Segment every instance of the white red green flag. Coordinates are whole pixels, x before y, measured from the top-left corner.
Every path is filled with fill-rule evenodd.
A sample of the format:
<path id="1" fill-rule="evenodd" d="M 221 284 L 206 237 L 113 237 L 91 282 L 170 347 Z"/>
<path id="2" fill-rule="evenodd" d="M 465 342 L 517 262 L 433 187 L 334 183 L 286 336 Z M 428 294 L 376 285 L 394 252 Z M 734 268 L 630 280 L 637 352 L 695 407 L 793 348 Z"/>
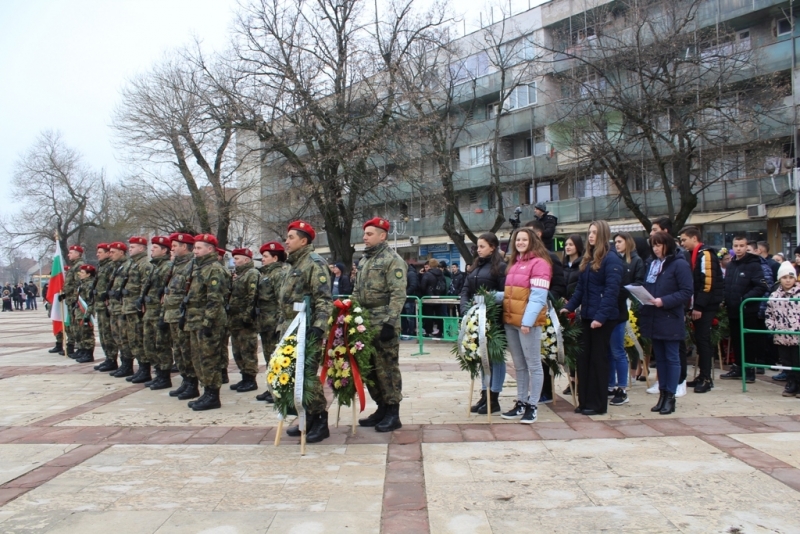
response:
<path id="1" fill-rule="evenodd" d="M 63 291 L 65 281 L 64 270 L 64 263 L 59 244 L 56 241 L 56 247 L 55 254 L 52 261 L 51 276 L 48 287 L 46 298 L 51 304 L 50 316 L 52 321 L 53 329 L 53 333 L 57 334 L 65 329 L 63 328 L 70 325 L 69 315 L 63 302 L 61 302 L 61 295 Z"/>

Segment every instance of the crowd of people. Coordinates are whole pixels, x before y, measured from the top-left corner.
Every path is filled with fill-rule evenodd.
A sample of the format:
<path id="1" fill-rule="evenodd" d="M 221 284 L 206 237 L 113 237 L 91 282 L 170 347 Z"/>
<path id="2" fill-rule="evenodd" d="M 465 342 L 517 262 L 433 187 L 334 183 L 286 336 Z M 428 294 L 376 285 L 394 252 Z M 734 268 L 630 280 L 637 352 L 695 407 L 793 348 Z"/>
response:
<path id="1" fill-rule="evenodd" d="M 37 301 L 39 294 L 39 288 L 34 282 L 24 282 L 13 285 L 9 283 L 0 288 L 0 296 L 2 299 L 2 311 L 5 312 L 29 310 L 38 310 L 38 305 Z"/>

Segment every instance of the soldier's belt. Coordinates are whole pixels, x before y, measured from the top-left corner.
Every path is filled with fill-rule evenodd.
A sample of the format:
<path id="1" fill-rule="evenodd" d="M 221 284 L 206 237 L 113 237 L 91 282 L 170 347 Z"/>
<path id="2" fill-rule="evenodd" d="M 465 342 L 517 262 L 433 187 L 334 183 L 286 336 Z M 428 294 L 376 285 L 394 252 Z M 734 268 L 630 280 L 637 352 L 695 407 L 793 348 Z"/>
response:
<path id="1" fill-rule="evenodd" d="M 363 306 L 369 308 L 373 307 L 389 305 L 390 304 L 390 300 L 389 296 L 384 298 L 372 299 L 365 299 L 359 302 Z"/>

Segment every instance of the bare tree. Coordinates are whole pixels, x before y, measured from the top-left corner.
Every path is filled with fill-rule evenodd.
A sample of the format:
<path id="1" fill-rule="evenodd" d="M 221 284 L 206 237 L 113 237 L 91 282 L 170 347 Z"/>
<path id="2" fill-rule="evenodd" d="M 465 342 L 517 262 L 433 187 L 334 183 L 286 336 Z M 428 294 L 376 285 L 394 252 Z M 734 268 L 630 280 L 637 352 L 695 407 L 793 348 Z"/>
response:
<path id="1" fill-rule="evenodd" d="M 53 240 L 57 233 L 62 251 L 66 251 L 68 242 L 81 243 L 88 229 L 98 227 L 109 203 L 108 186 L 102 172 L 91 169 L 76 150 L 67 146 L 58 132 L 45 131 L 16 163 L 13 178 L 13 198 L 22 202 L 22 209 L 17 215 L 0 220 L 0 228 L 8 241 L 6 247 L 13 249 L 33 249 Z"/>
<path id="2" fill-rule="evenodd" d="M 274 155 L 274 170 L 290 180 L 296 178 L 303 184 L 302 191 L 317 214 L 309 212 L 312 220 L 318 219 L 326 231 L 333 258 L 347 263 L 352 260 L 351 231 L 359 209 L 391 194 L 404 156 L 398 137 L 402 127 L 397 120 L 398 69 L 416 43 L 422 41 L 445 20 L 442 9 L 437 5 L 419 14 L 410 0 L 390 1 L 383 10 L 357 0 L 317 0 L 296 2 L 284 0 L 254 0 L 245 7 L 236 24 L 236 60 L 242 76 L 237 97 L 241 105 L 240 125 L 257 133 L 264 152 Z"/>
<path id="3" fill-rule="evenodd" d="M 636 192 L 650 190 L 649 198 L 659 195 L 666 214 L 679 229 L 692 213 L 703 190 L 722 180 L 734 179 L 744 174 L 743 145 L 752 153 L 766 139 L 776 137 L 768 131 L 779 123 L 775 111 L 789 91 L 789 80 L 761 72 L 758 52 L 752 48 L 749 32 L 739 32 L 723 25 L 700 27 L 697 16 L 702 1 L 675 2 L 653 0 L 618 2 L 587 11 L 577 27 L 570 25 L 556 31 L 549 49 L 553 56 L 559 118 L 550 130 L 559 152 L 559 166 L 571 167 L 588 178 L 582 181 L 585 195 L 608 194 L 602 184 L 606 176 L 615 187 L 622 202 L 649 231 L 650 223 L 644 195 Z"/>

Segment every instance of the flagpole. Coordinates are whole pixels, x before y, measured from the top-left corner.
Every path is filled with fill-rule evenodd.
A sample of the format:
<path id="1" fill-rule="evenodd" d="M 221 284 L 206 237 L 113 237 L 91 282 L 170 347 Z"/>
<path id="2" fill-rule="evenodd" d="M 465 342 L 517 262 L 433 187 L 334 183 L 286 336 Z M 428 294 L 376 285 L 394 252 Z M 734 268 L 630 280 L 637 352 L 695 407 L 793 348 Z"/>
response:
<path id="1" fill-rule="evenodd" d="M 66 309 L 64 303 L 63 294 L 63 290 L 59 299 L 59 305 L 61 309 L 61 313 L 62 321 L 61 325 L 62 341 L 62 351 L 65 358 L 68 358 L 67 351 L 67 336 L 66 327 L 64 319 L 66 318 Z M 55 245 L 60 252 L 60 243 L 58 231 L 54 231 Z M 63 264 L 62 269 L 63 271 Z"/>

